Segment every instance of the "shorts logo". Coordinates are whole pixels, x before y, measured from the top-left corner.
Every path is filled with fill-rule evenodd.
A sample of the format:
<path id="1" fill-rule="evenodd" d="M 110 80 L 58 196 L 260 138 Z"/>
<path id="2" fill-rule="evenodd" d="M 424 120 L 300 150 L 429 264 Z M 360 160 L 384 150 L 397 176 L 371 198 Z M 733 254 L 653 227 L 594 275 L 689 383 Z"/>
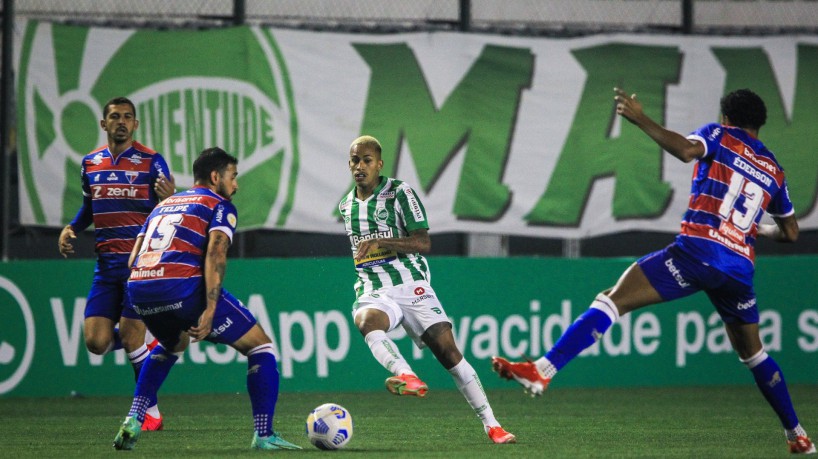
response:
<path id="1" fill-rule="evenodd" d="M 224 333 L 233 323 L 233 322 L 229 317 L 226 322 L 216 328 L 213 329 L 209 335 L 211 337 L 216 337 Z"/>
<path id="2" fill-rule="evenodd" d="M 740 310 L 746 310 L 751 308 L 755 306 L 756 304 L 756 300 L 757 299 L 753 298 L 746 302 L 739 302 L 737 305 L 737 309 Z"/>
<path id="3" fill-rule="evenodd" d="M 690 284 L 686 281 L 681 272 L 674 264 L 672 258 L 670 258 L 664 263 L 667 268 L 669 272 L 674 278 L 679 286 L 683 288 L 690 287 Z"/>
<path id="4" fill-rule="evenodd" d="M 422 288 L 422 287 L 418 287 L 414 289 L 414 294 L 418 296 L 422 295 L 425 293 L 425 289 Z"/>

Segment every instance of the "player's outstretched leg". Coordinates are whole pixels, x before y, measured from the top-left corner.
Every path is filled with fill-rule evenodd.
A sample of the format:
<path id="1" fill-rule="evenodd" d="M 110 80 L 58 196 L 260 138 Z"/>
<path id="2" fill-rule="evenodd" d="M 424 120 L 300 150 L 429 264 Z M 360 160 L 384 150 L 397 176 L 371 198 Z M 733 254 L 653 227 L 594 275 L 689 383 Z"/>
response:
<path id="1" fill-rule="evenodd" d="M 516 381 L 523 386 L 526 392 L 532 396 L 538 396 L 542 394 L 555 374 L 584 350 L 592 345 L 603 336 L 613 323 L 619 319 L 618 309 L 611 299 L 605 294 L 599 294 L 592 303 L 589 309 L 582 314 L 565 332 L 546 355 L 534 362 L 511 362 L 501 357 L 493 357 L 492 362 L 492 368 L 503 378 Z"/>
<path id="2" fill-rule="evenodd" d="M 794 454 L 816 454 L 816 448 L 799 422 L 792 403 L 782 371 L 775 361 L 763 349 L 749 359 L 740 359 L 751 371 L 759 389 L 778 416 L 785 430 L 789 451 Z"/>
<path id="3" fill-rule="evenodd" d="M 365 341 L 375 358 L 384 368 L 393 372 L 394 376 L 387 378 L 385 382 L 385 386 L 390 393 L 397 395 L 407 395 L 420 397 L 424 397 L 428 391 L 428 386 L 416 376 L 407 362 L 399 352 L 394 342 L 381 330 L 375 330 L 366 334 Z"/>
<path id="4" fill-rule="evenodd" d="M 454 381 L 456 386 L 483 424 L 486 433 L 492 442 L 499 444 L 516 443 L 516 437 L 502 428 L 495 417 L 491 406 L 478 376 L 473 368 L 466 359 L 461 357 L 460 361 L 448 370 Z"/>
<path id="5" fill-rule="evenodd" d="M 127 416 L 121 426 L 114 440 L 113 446 L 118 450 L 132 450 L 134 447 L 141 433 L 141 424 L 135 417 Z"/>

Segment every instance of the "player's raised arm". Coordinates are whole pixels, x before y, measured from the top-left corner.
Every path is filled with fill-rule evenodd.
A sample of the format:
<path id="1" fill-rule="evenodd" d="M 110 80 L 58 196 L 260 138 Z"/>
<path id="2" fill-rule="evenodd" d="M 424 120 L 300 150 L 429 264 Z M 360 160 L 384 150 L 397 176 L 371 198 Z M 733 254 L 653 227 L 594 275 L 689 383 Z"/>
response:
<path id="1" fill-rule="evenodd" d="M 617 113 L 638 127 L 667 152 L 686 163 L 703 156 L 705 152 L 705 146 L 699 142 L 690 140 L 678 133 L 667 129 L 657 123 L 644 114 L 641 102 L 637 100 L 636 93 L 628 96 L 626 92 L 619 88 L 614 88 Z"/>

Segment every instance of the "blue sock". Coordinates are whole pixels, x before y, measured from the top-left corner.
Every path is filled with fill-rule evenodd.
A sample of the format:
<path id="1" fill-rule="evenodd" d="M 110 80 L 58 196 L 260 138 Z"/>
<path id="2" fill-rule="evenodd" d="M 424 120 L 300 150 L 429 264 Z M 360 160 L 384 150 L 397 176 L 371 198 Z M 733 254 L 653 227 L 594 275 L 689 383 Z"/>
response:
<path id="1" fill-rule="evenodd" d="M 553 347 L 545 356 L 555 367 L 558 371 L 585 349 L 592 345 L 606 332 L 613 322 L 612 318 L 605 312 L 595 307 L 592 307 L 584 313 L 566 330 Z"/>
<path id="2" fill-rule="evenodd" d="M 123 346 L 119 330 L 119 327 L 115 327 L 113 331 L 113 337 L 114 345 L 111 351 L 120 350 L 118 349 L 123 349 Z"/>
<path id="3" fill-rule="evenodd" d="M 132 364 L 135 374 L 136 378 L 135 379 L 138 384 L 140 374 L 143 367 L 147 359 L 135 364 Z M 157 404 L 157 397 L 155 396 L 151 398 L 150 397 L 148 408 Z"/>
<path id="4" fill-rule="evenodd" d="M 750 368 L 758 387 L 770 405 L 778 416 L 782 424 L 785 429 L 794 429 L 799 423 L 784 378 L 783 374 L 775 361 L 765 353 L 756 360 L 763 360 Z M 750 367 L 750 363 L 746 362 Z"/>
<path id="5" fill-rule="evenodd" d="M 276 359 L 273 353 L 271 344 L 265 344 L 252 349 L 248 353 L 247 387 L 250 398 L 256 433 L 261 437 L 273 435 L 273 420 L 279 389 L 279 376 Z"/>
<path id="6" fill-rule="evenodd" d="M 162 384 L 166 378 L 178 357 L 172 353 L 167 352 L 161 345 L 157 345 L 145 361 L 137 383 L 133 403 L 128 415 L 134 417 L 140 422 L 144 422 L 145 413 L 149 407 L 156 403 L 157 393 Z"/>

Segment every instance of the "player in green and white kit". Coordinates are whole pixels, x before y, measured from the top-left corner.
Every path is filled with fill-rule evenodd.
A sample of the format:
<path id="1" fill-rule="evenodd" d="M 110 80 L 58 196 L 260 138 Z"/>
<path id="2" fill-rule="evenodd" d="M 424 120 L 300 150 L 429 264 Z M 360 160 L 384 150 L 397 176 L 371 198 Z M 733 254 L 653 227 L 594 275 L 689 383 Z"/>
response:
<path id="1" fill-rule="evenodd" d="M 419 348 L 429 347 L 437 359 L 452 376 L 458 388 L 482 422 L 489 437 L 494 443 L 515 443 L 516 437 L 502 428 L 495 418 L 477 374 L 458 349 L 452 331 L 452 325 L 430 284 L 430 272 L 425 258 L 421 254 L 431 250 L 426 212 L 415 192 L 405 182 L 379 175 L 383 164 L 380 144 L 373 136 L 362 136 L 352 142 L 349 153 L 349 167 L 356 185 L 339 205 L 350 241 L 358 278 L 355 284 L 356 300 L 353 310 L 354 321 L 377 361 L 394 375 L 386 380 L 386 388 L 395 395 L 425 396 L 428 386 L 419 379 L 386 333 L 401 325 Z"/>

